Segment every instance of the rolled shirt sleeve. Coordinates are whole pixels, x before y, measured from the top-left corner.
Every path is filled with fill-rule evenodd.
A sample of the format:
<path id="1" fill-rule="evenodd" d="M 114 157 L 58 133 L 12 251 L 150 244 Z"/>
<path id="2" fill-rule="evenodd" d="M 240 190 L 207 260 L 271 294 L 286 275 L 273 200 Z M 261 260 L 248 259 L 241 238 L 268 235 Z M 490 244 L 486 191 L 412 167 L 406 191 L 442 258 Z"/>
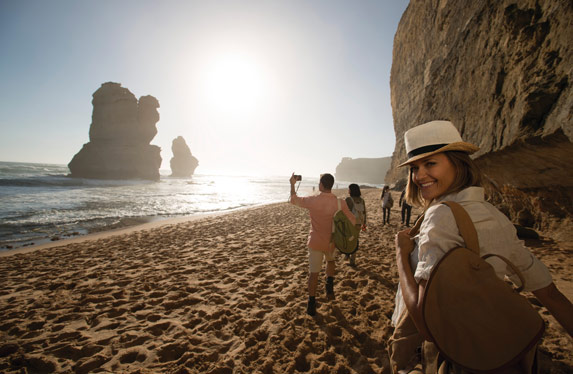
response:
<path id="1" fill-rule="evenodd" d="M 418 283 L 422 280 L 428 280 L 431 272 L 437 263 L 449 250 L 463 245 L 464 243 L 458 231 L 457 225 L 449 208 L 444 205 L 433 207 L 427 211 L 419 233 L 415 239 L 418 246 L 418 262 L 414 274 L 415 279 Z"/>

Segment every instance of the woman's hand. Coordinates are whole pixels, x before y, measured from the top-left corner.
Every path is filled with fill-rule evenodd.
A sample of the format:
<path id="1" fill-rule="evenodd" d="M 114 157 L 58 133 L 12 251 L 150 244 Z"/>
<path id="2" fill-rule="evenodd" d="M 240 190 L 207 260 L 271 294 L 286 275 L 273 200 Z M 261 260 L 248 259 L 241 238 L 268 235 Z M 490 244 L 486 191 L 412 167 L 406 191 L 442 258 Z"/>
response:
<path id="1" fill-rule="evenodd" d="M 406 230 L 399 231 L 396 235 L 395 239 L 396 251 L 397 255 L 409 255 L 413 251 L 415 246 L 414 243 L 413 236 L 410 235 L 410 229 L 404 229 Z"/>

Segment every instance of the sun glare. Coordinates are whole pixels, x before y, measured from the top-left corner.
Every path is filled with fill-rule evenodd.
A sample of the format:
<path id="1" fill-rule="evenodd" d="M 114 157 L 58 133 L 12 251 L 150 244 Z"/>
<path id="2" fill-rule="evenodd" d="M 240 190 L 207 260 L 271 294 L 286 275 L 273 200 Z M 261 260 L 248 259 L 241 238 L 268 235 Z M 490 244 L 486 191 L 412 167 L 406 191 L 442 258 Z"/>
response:
<path id="1" fill-rule="evenodd" d="M 239 117 L 247 117 L 253 115 L 260 106 L 264 96 L 264 74 L 261 66 L 247 56 L 239 55 L 227 55 L 212 59 L 203 76 L 204 94 L 203 98 L 212 111 L 216 111 L 220 115 Z"/>

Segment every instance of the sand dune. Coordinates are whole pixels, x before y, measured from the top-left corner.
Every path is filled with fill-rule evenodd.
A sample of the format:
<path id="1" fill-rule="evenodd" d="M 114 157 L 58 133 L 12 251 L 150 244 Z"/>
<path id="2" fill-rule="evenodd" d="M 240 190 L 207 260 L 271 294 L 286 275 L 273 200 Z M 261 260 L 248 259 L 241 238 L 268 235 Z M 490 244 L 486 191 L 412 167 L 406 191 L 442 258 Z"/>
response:
<path id="1" fill-rule="evenodd" d="M 33 372 L 210 373 L 389 373 L 385 343 L 391 333 L 390 320 L 397 280 L 394 264 L 393 237 L 399 226 L 399 209 L 395 203 L 391 226 L 381 226 L 380 190 L 364 190 L 370 219 L 368 231 L 362 234 L 356 269 L 339 257 L 335 287 L 337 299 L 328 302 L 324 296 L 323 276 L 319 284 L 318 312 L 315 318 L 306 315 L 307 256 L 305 246 L 309 223 L 306 211 L 284 203 L 274 204 L 207 218 L 100 236 L 96 238 L 57 243 L 51 247 L 0 258 L 0 371 L 7 373 Z M 549 325 L 541 348 L 544 373 L 565 373 L 573 371 L 573 342 L 546 312 L 545 308 L 539 308 Z M 535 253 L 548 264 L 560 287 L 572 298 L 571 249 L 545 239 L 530 243 Z"/>

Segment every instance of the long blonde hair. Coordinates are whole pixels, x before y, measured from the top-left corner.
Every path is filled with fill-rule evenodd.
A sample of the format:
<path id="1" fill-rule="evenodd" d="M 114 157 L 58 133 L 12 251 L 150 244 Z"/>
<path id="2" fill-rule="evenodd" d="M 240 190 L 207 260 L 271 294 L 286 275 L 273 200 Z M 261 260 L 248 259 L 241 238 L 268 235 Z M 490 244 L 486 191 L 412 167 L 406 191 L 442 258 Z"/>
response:
<path id="1" fill-rule="evenodd" d="M 458 192 L 470 186 L 482 186 L 482 173 L 474 162 L 467 153 L 459 151 L 447 151 L 442 153 L 444 153 L 453 165 L 455 172 L 455 177 L 453 183 L 443 195 L 445 195 Z M 406 189 L 405 198 L 408 204 L 426 209 L 432 201 L 428 201 L 423 198 L 420 189 L 412 180 L 413 173 L 411 167 L 408 174 L 408 179 Z"/>

